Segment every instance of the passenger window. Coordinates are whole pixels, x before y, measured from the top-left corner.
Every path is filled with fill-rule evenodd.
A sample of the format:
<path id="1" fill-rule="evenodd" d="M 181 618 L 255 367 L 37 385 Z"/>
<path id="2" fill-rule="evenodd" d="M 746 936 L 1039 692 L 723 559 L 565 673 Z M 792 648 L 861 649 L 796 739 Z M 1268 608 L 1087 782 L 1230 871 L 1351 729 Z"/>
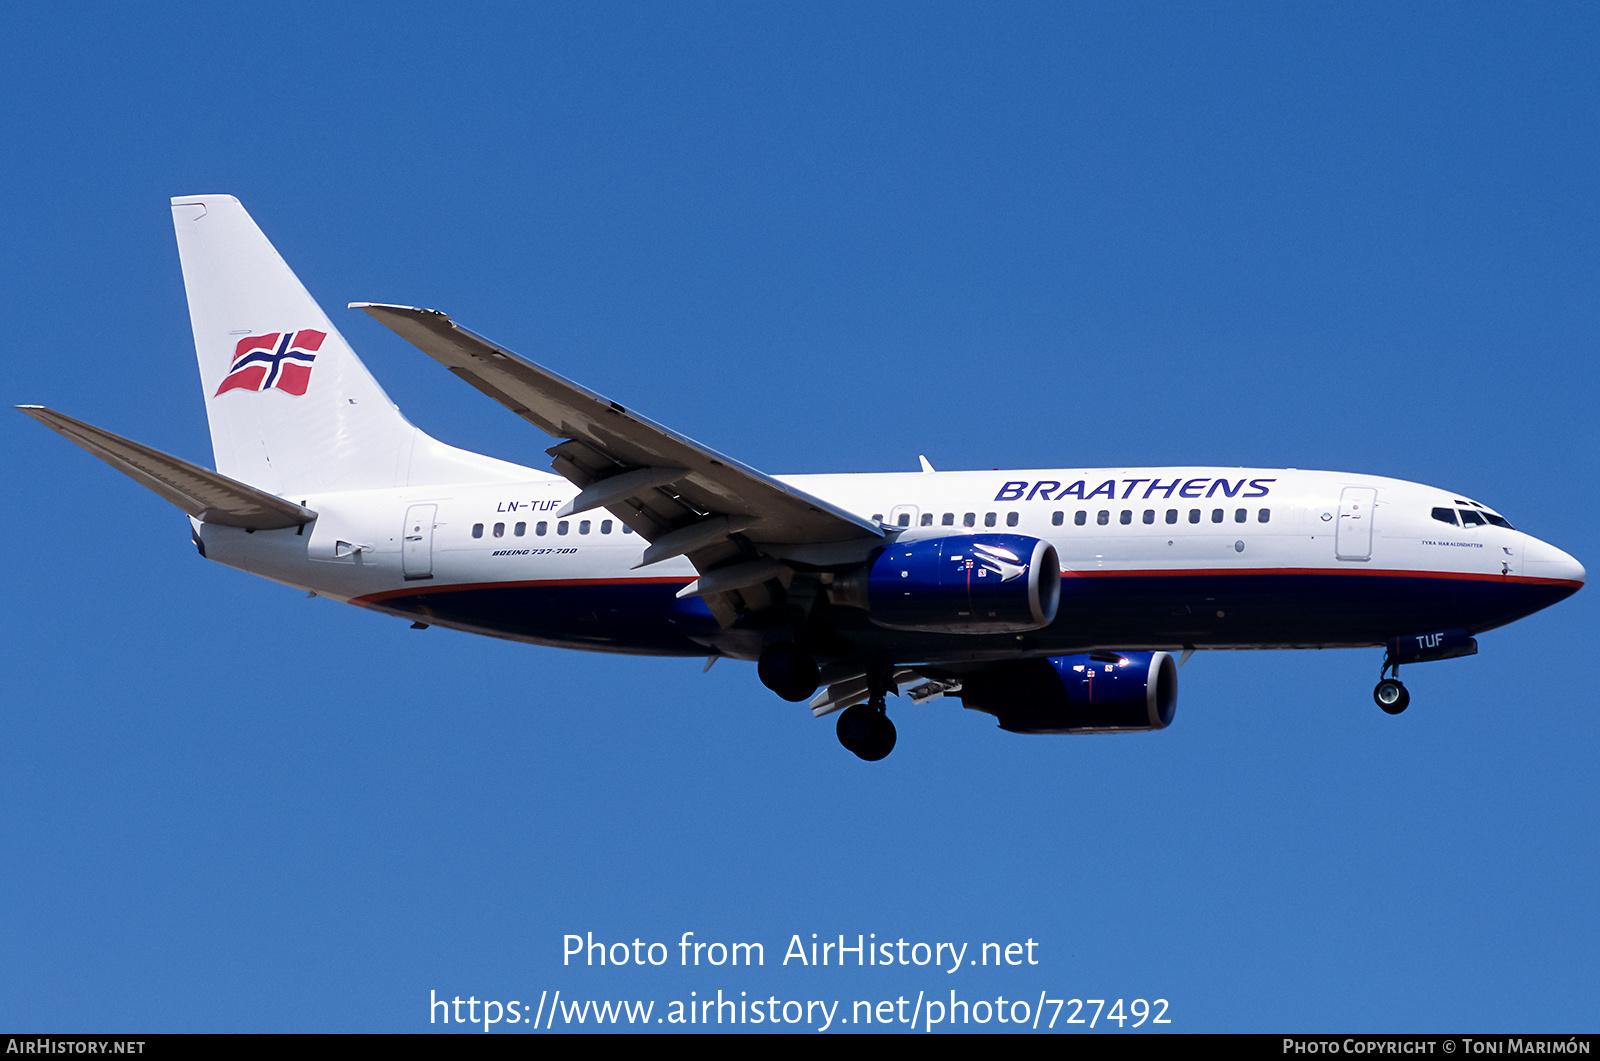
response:
<path id="1" fill-rule="evenodd" d="M 1270 509 L 1263 508 L 1258 511 L 1258 522 L 1264 524 L 1270 522 Z"/>
<path id="2" fill-rule="evenodd" d="M 941 525 L 946 526 L 954 526 L 955 514 L 948 512 L 942 515 Z"/>
<path id="3" fill-rule="evenodd" d="M 976 524 L 976 517 L 975 513 L 969 512 L 964 514 L 963 519 L 963 526 L 968 527 L 974 527 Z"/>
<path id="4" fill-rule="evenodd" d="M 1060 511 L 1057 511 L 1052 514 L 1052 519 L 1051 521 L 1053 526 L 1061 526 L 1064 522 L 1064 512 Z"/>
<path id="5" fill-rule="evenodd" d="M 901 527 L 910 527 L 910 513 L 901 513 L 897 518 L 897 524 Z"/>
<path id="6" fill-rule="evenodd" d="M 1235 523 L 1246 523 L 1248 520 L 1248 510 L 1241 508 L 1236 510 L 1235 515 Z"/>
<path id="7" fill-rule="evenodd" d="M 1212 523 L 1223 523 L 1225 514 L 1223 509 L 1214 509 L 1212 515 Z"/>
<path id="8" fill-rule="evenodd" d="M 1189 523 L 1194 524 L 1200 523 L 1201 519 L 1201 511 L 1198 509 L 1191 509 L 1189 513 Z"/>
<path id="9" fill-rule="evenodd" d="M 524 522 L 519 522 L 515 524 L 513 531 L 515 536 L 520 537 L 526 535 L 527 524 Z"/>
<path id="10" fill-rule="evenodd" d="M 1133 514 L 1131 510 L 1122 510 L 1119 517 L 1119 522 L 1123 525 L 1131 525 Z"/>
<path id="11" fill-rule="evenodd" d="M 984 525 L 987 527 L 992 527 L 996 525 L 996 513 L 990 512 L 985 514 L 984 521 Z"/>
<path id="12" fill-rule="evenodd" d="M 1013 511 L 1008 513 L 1006 519 L 1006 525 L 1009 527 L 1014 527 L 1018 525 L 1019 521 L 1019 514 Z"/>
<path id="13" fill-rule="evenodd" d="M 881 523 L 883 518 L 882 513 L 874 513 L 871 518 L 873 522 L 877 523 Z"/>
<path id="14" fill-rule="evenodd" d="M 623 534 L 628 535 L 634 533 L 631 527 L 624 524 L 622 531 Z"/>
<path id="15" fill-rule="evenodd" d="M 1155 523 L 1155 510 L 1145 510 L 1142 519 L 1143 523 L 1149 525 Z"/>
<path id="16" fill-rule="evenodd" d="M 1179 515 L 1178 510 L 1166 510 L 1165 522 L 1168 524 L 1177 524 Z"/>
<path id="17" fill-rule="evenodd" d="M 495 523 L 493 530 L 493 536 L 497 538 L 503 537 L 505 532 L 505 523 Z"/>
<path id="18" fill-rule="evenodd" d="M 1433 519 L 1454 526 L 1458 526 L 1455 509 L 1447 507 L 1434 507 L 1431 514 Z"/>
<path id="19" fill-rule="evenodd" d="M 535 534 L 538 536 L 545 536 L 548 531 L 548 522 L 544 521 L 538 521 L 535 526 Z"/>
<path id="20" fill-rule="evenodd" d="M 925 527 L 933 525 L 934 516 L 933 513 L 923 513 L 920 518 L 920 525 Z"/>
<path id="21" fill-rule="evenodd" d="M 476 539 L 483 537 L 484 525 L 481 523 L 476 523 L 472 529 L 472 537 Z"/>
<path id="22" fill-rule="evenodd" d="M 1098 525 L 1108 525 L 1110 514 L 1108 510 L 1100 510 L 1097 514 L 1096 520 Z"/>
<path id="23" fill-rule="evenodd" d="M 1459 511 L 1463 527 L 1472 527 L 1485 525 L 1486 521 L 1479 512 L 1469 509 L 1463 509 Z"/>
<path id="24" fill-rule="evenodd" d="M 586 535 L 590 533 L 591 525 L 591 520 L 584 520 L 579 522 L 579 534 Z"/>
<path id="25" fill-rule="evenodd" d="M 556 529 L 558 535 L 567 535 L 569 528 L 569 521 L 563 520 L 557 523 Z"/>
<path id="26" fill-rule="evenodd" d="M 611 520 L 605 520 L 601 522 L 600 529 L 601 533 L 608 535 L 613 532 L 612 531 L 613 524 Z"/>
<path id="27" fill-rule="evenodd" d="M 1082 526 L 1086 524 L 1087 513 L 1083 510 L 1079 510 L 1075 512 L 1074 519 L 1074 524 L 1078 526 Z"/>

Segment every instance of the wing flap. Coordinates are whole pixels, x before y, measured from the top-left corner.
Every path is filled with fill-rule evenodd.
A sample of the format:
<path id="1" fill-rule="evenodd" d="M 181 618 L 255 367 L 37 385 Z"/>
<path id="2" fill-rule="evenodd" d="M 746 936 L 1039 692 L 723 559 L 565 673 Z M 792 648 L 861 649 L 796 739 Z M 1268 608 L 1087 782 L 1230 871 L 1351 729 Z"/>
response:
<path id="1" fill-rule="evenodd" d="M 868 696 L 870 685 L 868 677 L 863 673 L 829 683 L 809 704 L 815 718 L 821 717 L 838 711 L 864 699 Z M 897 687 L 918 677 L 918 672 L 912 668 L 901 667 L 894 670 L 891 677 L 892 684 Z"/>
<path id="2" fill-rule="evenodd" d="M 209 523 L 251 530 L 283 529 L 307 524 L 317 519 L 317 513 L 292 502 L 49 409 L 37 406 L 20 406 L 16 408 L 76 444 L 192 516 Z"/>

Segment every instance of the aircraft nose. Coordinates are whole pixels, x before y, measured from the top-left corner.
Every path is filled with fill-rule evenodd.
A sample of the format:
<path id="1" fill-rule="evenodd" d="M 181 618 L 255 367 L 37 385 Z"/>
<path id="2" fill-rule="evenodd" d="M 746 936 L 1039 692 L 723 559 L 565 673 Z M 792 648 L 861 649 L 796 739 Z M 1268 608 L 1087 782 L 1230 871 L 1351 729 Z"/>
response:
<path id="1" fill-rule="evenodd" d="M 1537 539 L 1530 538 L 1525 549 L 1524 558 L 1524 567 L 1526 574 L 1533 577 L 1553 579 L 1582 585 L 1586 578 L 1585 569 L 1574 557 L 1555 547 Z"/>

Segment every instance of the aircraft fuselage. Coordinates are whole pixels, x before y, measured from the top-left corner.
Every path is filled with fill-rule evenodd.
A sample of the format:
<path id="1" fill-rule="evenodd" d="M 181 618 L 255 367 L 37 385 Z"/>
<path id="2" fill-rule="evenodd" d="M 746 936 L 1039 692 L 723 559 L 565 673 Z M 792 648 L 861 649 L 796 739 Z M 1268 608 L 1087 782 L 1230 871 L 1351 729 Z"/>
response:
<path id="1" fill-rule="evenodd" d="M 1370 647 L 1407 633 L 1455 628 L 1477 635 L 1570 596 L 1582 584 L 1583 570 L 1570 556 L 1508 525 L 1493 512 L 1449 491 L 1389 478 L 1316 471 L 1206 468 L 1156 468 L 778 476 L 799 490 L 901 529 L 900 541 L 997 531 L 1041 538 L 1056 547 L 1063 573 L 1060 609 L 1049 627 L 1024 634 L 912 634 L 880 628 L 855 609 L 834 608 L 833 624 L 858 649 L 921 662 L 980 660 L 1096 650 Z M 626 653 L 756 657 L 761 639 L 746 627 L 724 631 L 697 598 L 676 596 L 697 574 L 683 557 L 637 568 L 646 543 L 603 509 L 557 520 L 554 516 L 578 491 L 565 480 L 529 470 L 527 482 L 344 492 L 296 499 L 321 515 L 305 529 L 248 532 L 203 524 L 197 530 L 209 558 L 333 598 L 426 623 L 544 645 Z"/>

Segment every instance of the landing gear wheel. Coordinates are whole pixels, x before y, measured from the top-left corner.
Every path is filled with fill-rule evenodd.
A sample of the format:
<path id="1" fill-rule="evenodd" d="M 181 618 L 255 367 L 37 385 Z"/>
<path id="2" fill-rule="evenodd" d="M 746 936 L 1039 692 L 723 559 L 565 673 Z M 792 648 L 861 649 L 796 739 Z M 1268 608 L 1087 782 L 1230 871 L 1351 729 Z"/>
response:
<path id="1" fill-rule="evenodd" d="M 836 729 L 837 734 L 842 745 L 863 760 L 876 761 L 883 759 L 893 750 L 896 742 L 896 729 L 885 713 L 867 704 L 860 704 L 849 708 L 841 713 Z"/>
<path id="2" fill-rule="evenodd" d="M 799 702 L 810 698 L 816 692 L 820 673 L 813 656 L 791 643 L 781 643 L 769 646 L 764 650 L 758 663 L 758 675 L 764 684 L 783 699 L 793 702 Z"/>
<path id="3" fill-rule="evenodd" d="M 1405 711 L 1409 703 L 1409 693 L 1401 682 L 1396 679 L 1385 678 L 1378 683 L 1374 690 L 1373 697 L 1378 706 L 1388 714 L 1397 715 Z"/>

